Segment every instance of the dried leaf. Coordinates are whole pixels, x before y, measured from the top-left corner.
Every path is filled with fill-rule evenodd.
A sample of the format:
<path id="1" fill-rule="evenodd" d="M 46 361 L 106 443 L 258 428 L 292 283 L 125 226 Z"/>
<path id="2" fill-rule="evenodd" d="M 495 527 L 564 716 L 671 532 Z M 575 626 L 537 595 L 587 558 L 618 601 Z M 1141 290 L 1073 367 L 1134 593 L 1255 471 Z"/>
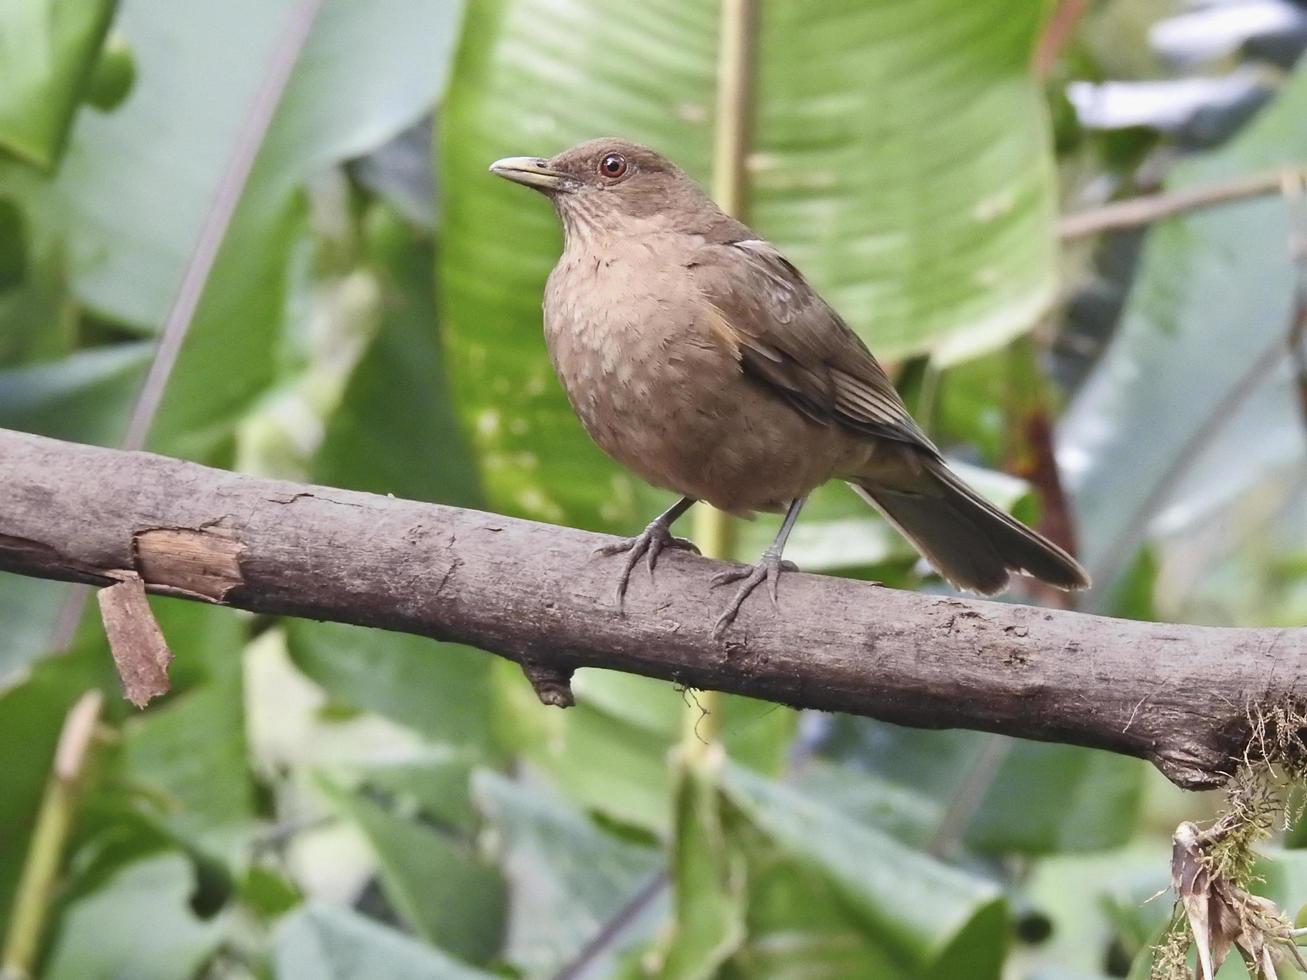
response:
<path id="1" fill-rule="evenodd" d="M 1297 963 L 1303 963 L 1296 947 L 1292 926 L 1274 903 L 1263 897 L 1252 895 L 1230 876 L 1221 872 L 1217 855 L 1232 826 L 1229 822 L 1219 822 L 1204 832 L 1187 820 L 1178 826 L 1173 838 L 1172 881 L 1198 954 L 1197 975 L 1203 980 L 1213 980 L 1232 948 L 1237 948 L 1251 975 L 1258 980 L 1278 980 L 1275 957 L 1288 954 Z"/>

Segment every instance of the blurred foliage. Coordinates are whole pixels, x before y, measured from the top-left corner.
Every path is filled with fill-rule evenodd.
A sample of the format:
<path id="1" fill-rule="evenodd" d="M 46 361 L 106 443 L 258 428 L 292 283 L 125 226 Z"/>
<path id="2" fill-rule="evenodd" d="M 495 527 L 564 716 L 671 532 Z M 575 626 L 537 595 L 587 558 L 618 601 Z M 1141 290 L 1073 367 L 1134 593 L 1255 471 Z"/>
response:
<path id="1" fill-rule="evenodd" d="M 1116 334 L 1091 381 L 1083 387 L 1061 422 L 1058 445 L 1085 544 L 1082 557 L 1100 585 L 1110 585 L 1114 571 L 1125 568 L 1149 523 L 1170 508 L 1209 509 L 1236 497 L 1267 474 L 1302 459 L 1303 419 L 1291 393 L 1283 352 L 1296 301 L 1296 271 L 1287 244 L 1295 215 L 1273 196 L 1238 207 L 1197 212 L 1155 228 L 1141 260 L 1138 280 Z M 1277 101 L 1228 146 L 1176 167 L 1166 186 L 1176 188 L 1307 160 L 1307 139 L 1295 123 L 1307 109 L 1307 74 L 1299 74 L 1284 88 Z M 1140 418 L 1149 419 L 1148 439 L 1139 439 Z M 1231 288 L 1231 282 L 1249 283 L 1254 288 Z M 1203 473 L 1200 479 L 1185 479 L 1193 469 Z M 1285 372 L 1277 386 L 1277 368 Z"/>
<path id="2" fill-rule="evenodd" d="M 96 71 L 98 55 L 116 5 L 116 0 L 88 0 L 79 4 L 58 0 L 32 0 L 26 3 L 7 3 L 0 11 L 0 62 L 4 69 L 0 79 L 0 147 L 46 169 L 56 164 L 86 84 Z"/>
<path id="3" fill-rule="evenodd" d="M 696 693 L 628 674 L 581 670 L 572 711 L 542 708 L 514 665 L 455 645 L 329 623 L 271 622 L 175 600 L 151 600 L 177 657 L 173 692 L 141 714 L 122 703 L 97 624 L 87 618 L 68 652 L 48 649 L 66 587 L 0 573 L 0 922 L 6 924 L 63 718 L 87 687 L 109 693 L 37 964 L 41 976 L 419 978 L 553 977 L 1096 978 L 1139 975 L 1169 900 L 1144 901 L 1167 882 L 1168 836 L 1178 819 L 1208 816 L 1210 800 L 1177 792 L 1136 759 L 964 732 L 922 732 L 729 697 L 714 702 L 720 747 L 695 743 Z M 785 248 L 899 374 L 904 396 L 933 435 L 991 497 L 1030 521 L 1048 507 L 1039 490 L 998 470 L 1031 449 L 1013 437 L 1014 416 L 1052 414 L 1083 550 L 1102 585 L 1090 601 L 1123 616 L 1298 625 L 1307 619 L 1303 429 L 1283 348 L 1299 276 L 1286 245 L 1298 217 L 1273 197 L 1193 214 L 1150 230 L 1065 249 L 1057 311 L 1053 213 L 1160 184 L 1174 189 L 1307 159 L 1302 133 L 1305 72 L 1266 75 L 1269 104 L 1254 120 L 1208 107 L 1203 137 L 1143 125 L 1108 131 L 1084 123 L 1066 83 L 1225 77 L 1258 57 L 1237 44 L 1211 63 L 1172 69 L 1147 42 L 1172 0 L 1092 3 L 1042 88 L 1026 66 L 1050 4 L 767 1 L 758 29 L 757 100 L 748 173 L 754 223 Z M 588 0 L 325 0 L 260 149 L 149 437 L 155 450 L 245 470 L 627 532 L 649 518 L 660 500 L 587 443 L 549 371 L 538 328 L 540 289 L 559 243 L 547 205 L 484 175 L 495 156 L 549 152 L 606 131 L 655 142 L 702 178 L 709 170 L 718 27 L 716 5 L 673 0 L 617 5 Z M 120 440 L 161 326 L 295 4 L 290 0 L 87 2 L 0 3 L 0 425 L 110 446 Z M 803 568 L 939 590 L 905 544 L 841 486 L 817 493 L 789 549 Z M 1268 851 L 1264 890 L 1293 911 L 1307 900 L 1301 851 Z M 741 558 L 759 551 L 775 523 L 741 527 Z"/>

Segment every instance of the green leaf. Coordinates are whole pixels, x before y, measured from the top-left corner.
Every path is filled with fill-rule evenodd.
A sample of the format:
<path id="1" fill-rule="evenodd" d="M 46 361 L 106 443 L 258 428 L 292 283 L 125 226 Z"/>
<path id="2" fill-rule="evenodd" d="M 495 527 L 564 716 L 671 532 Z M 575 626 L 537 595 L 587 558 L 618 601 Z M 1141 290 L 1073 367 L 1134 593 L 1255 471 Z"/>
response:
<path id="1" fill-rule="evenodd" d="M 564 713 L 541 705 L 515 664 L 496 665 L 496 686 L 502 700 L 498 714 L 501 740 L 550 775 L 555 784 L 582 805 L 615 820 L 658 834 L 668 830 L 671 820 L 672 779 L 667 764 L 668 753 L 681 738 L 686 712 L 696 711 L 697 695 L 665 682 L 616 672 L 588 669 L 578 671 L 572 682 L 578 704 Z M 797 714 L 790 709 L 742 697 L 719 695 L 716 701 L 724 744 L 733 759 L 769 774 L 782 770 L 797 726 Z"/>
<path id="2" fill-rule="evenodd" d="M 282 325 L 307 224 L 301 186 L 323 170 L 375 147 L 425 113 L 443 85 L 446 58 L 459 12 L 458 5 L 391 0 L 365 4 L 331 0 L 324 5 L 284 93 L 206 287 L 164 398 L 152 446 L 173 454 L 213 459 L 226 449 L 235 423 L 277 376 Z M 226 4 L 145 0 L 125 6 L 119 27 L 132 43 L 139 76 L 126 103 L 109 116 L 88 115 L 75 130 L 64 168 L 46 185 L 0 170 L 0 182 L 33 202 L 47 226 L 63 238 L 76 295 L 105 319 L 147 331 L 158 330 L 175 294 L 201 227 L 292 8 L 290 0 L 239 0 Z"/>
<path id="3" fill-rule="evenodd" d="M 797 976 L 818 980 L 902 980 L 917 975 L 905 969 L 875 937 L 869 936 L 847 901 L 823 873 L 794 858 L 755 829 L 746 825 L 735 829 L 735 838 L 749 861 L 748 940 L 719 974 L 727 980 L 788 980 Z"/>
<path id="4" fill-rule="evenodd" d="M 582 669 L 573 678 L 573 690 L 579 700 L 609 715 L 661 736 L 660 757 L 665 758 L 667 749 L 683 737 L 686 712 L 701 710 L 697 694 L 667 682 L 611 670 Z M 722 739 L 730 757 L 736 762 L 769 774 L 777 774 L 784 769 L 797 724 L 797 714 L 792 710 L 766 701 L 718 693 L 713 710 L 718 712 Z"/>
<path id="5" fill-rule="evenodd" d="M 505 915 L 505 889 L 498 873 L 475 855 L 469 846 L 441 832 L 395 814 L 371 799 L 328 788 L 341 810 L 358 824 L 371 843 L 377 857 L 381 884 L 388 901 L 410 926 L 426 940 L 470 962 L 484 962 L 500 949 Z"/>
<path id="6" fill-rule="evenodd" d="M 29 266 L 28 246 L 24 214 L 14 201 L 8 198 L 0 198 L 0 295 L 10 290 L 25 279 Z"/>
<path id="7" fill-rule="evenodd" d="M 222 939 L 223 925 L 220 920 L 201 921 L 188 903 L 195 884 L 190 864 L 181 855 L 168 854 L 131 864 L 100 889 L 71 905 L 65 913 L 43 977 L 53 980 L 81 980 L 88 977 L 131 977 L 135 980 L 170 980 L 192 976 L 213 955 Z"/>
<path id="8" fill-rule="evenodd" d="M 496 975 L 469 968 L 437 950 L 349 910 L 315 902 L 282 922 L 275 939 L 275 976 L 280 980 L 298 980 L 311 977 L 317 980 L 371 980 L 380 976 L 390 980 L 487 980 Z"/>
<path id="9" fill-rule="evenodd" d="M 962 842 L 972 849 L 988 853 L 1016 852 L 1034 854 L 1103 849 L 1122 845 L 1136 832 L 1146 767 L 1137 760 L 1091 749 L 1010 739 L 1003 758 L 962 835 Z M 934 802 L 940 819 L 953 802 L 988 739 L 1000 737 L 961 731 L 923 731 L 864 719 L 838 718 L 823 751 L 834 759 L 858 764 L 895 785 Z"/>
<path id="10" fill-rule="evenodd" d="M 411 805 L 415 811 L 432 821 L 471 833 L 476 828 L 477 819 L 471 796 L 471 774 L 476 761 L 472 754 L 439 747 L 432 751 L 432 757 L 419 761 L 381 762 L 365 767 L 361 774 L 365 784 L 395 795 L 401 805 Z"/>
<path id="11" fill-rule="evenodd" d="M 1252 889 L 1255 893 L 1273 900 L 1284 913 L 1291 917 L 1307 902 L 1307 851 L 1295 849 L 1266 848 L 1259 858 L 1255 867 Z"/>
<path id="12" fill-rule="evenodd" d="M 998 345 L 1029 327 L 1053 297 L 1052 165 L 1043 103 L 1026 70 L 1043 5 L 939 0 L 913 5 L 845 0 L 814 5 L 790 1 L 761 5 L 749 200 L 757 231 L 777 241 L 880 355 L 891 358 L 923 350 L 952 361 Z M 718 27 L 717 6 L 682 0 L 615 5 L 594 0 L 485 0 L 471 5 L 441 124 L 444 219 L 440 259 L 441 295 L 460 412 L 478 450 L 486 492 L 495 509 L 596 528 L 632 528 L 653 514 L 657 499 L 603 457 L 585 438 L 550 371 L 539 330 L 542 283 L 560 248 L 557 224 L 546 203 L 485 174 L 487 163 L 505 154 L 551 154 L 578 140 L 609 132 L 658 146 L 702 180 L 709 170 Z"/>
<path id="13" fill-rule="evenodd" d="M 937 800 L 915 789 L 861 770 L 849 764 L 837 765 L 815 758 L 806 762 L 790 781 L 797 790 L 837 809 L 862 823 L 876 828 L 911 846 L 924 849 L 942 819 L 943 807 Z"/>
<path id="14" fill-rule="evenodd" d="M 782 976 L 801 965 L 812 952 L 828 959 L 821 976 L 973 978 L 998 978 L 1009 930 L 1004 902 L 996 886 L 933 860 L 807 796 L 734 766 L 726 767 L 721 790 L 747 828 L 729 831 L 748 848 L 750 949 L 741 952 L 739 976 Z M 860 969 L 842 973 L 829 959 L 833 957 L 847 969 L 856 963 Z M 849 944 L 856 944 L 861 954 L 847 954 Z"/>
<path id="15" fill-rule="evenodd" d="M 464 446 L 449 399 L 435 307 L 432 246 L 409 230 L 387 207 L 376 207 L 368 217 L 368 256 L 382 282 L 383 319 L 378 333 L 352 375 L 340 405 L 328 421 L 326 436 L 315 460 L 314 479 L 327 485 L 461 505 L 475 505 L 479 498 L 473 461 Z"/>
<path id="16" fill-rule="evenodd" d="M 32 189 L 48 208 L 47 219 L 63 233 L 78 296 L 107 319 L 156 330 L 173 300 L 207 211 L 292 5 L 291 0 L 239 0 L 217 5 L 194 1 L 143 0 L 123 5 L 115 29 L 131 40 L 138 78 L 126 102 L 111 114 L 84 113 L 74 129 L 60 173 L 48 187 Z"/>
<path id="17" fill-rule="evenodd" d="M 425 3 L 420 0 L 380 0 L 366 4 L 330 0 L 323 7 L 290 80 L 256 162 L 182 351 L 161 408 L 151 443 L 161 451 L 203 457 L 275 378 L 278 328 L 284 314 L 283 294 L 258 296 L 248 285 L 268 281 L 270 269 L 291 270 L 293 237 L 287 225 L 302 208 L 297 189 L 305 181 L 334 164 L 366 152 L 407 127 L 430 107 L 444 79 L 444 62 L 438 55 L 456 22 L 458 5 Z M 214 376 L 224 377 L 224 385 L 212 385 Z"/>
<path id="18" fill-rule="evenodd" d="M 12 683 L 25 667 L 43 655 L 48 649 L 58 616 L 70 588 L 67 584 L 22 576 L 15 573 L 0 572 L 0 621 L 7 625 L 7 634 L 0 650 L 0 688 Z"/>
<path id="19" fill-rule="evenodd" d="M 542 789 L 509 780 L 490 771 L 479 771 L 473 786 L 478 805 L 496 834 L 502 866 L 512 888 L 513 903 L 504 956 L 529 976 L 553 976 L 599 934 L 604 925 L 649 884 L 663 863 L 658 851 L 614 838 L 556 796 Z M 646 930 L 627 929 L 610 950 L 615 955 L 642 937 Z"/>
<path id="20" fill-rule="evenodd" d="M 846 1 L 813 6 L 796 2 L 763 5 L 759 30 L 756 129 L 751 208 L 758 229 L 778 242 L 882 357 L 891 359 L 926 351 L 945 364 L 997 347 L 1028 328 L 1053 298 L 1053 157 L 1043 99 L 1027 68 L 1043 14 L 1043 4 L 1012 5 L 995 0 L 960 5 L 942 0 L 905 7 L 895 3 Z"/>
<path id="21" fill-rule="evenodd" d="M 302 904 L 302 897 L 298 889 L 285 877 L 268 867 L 257 865 L 248 868 L 239 885 L 239 898 L 242 906 L 266 921 L 276 919 Z"/>
<path id="22" fill-rule="evenodd" d="M 928 366 L 922 382 L 922 396 L 913 407 L 916 416 L 937 443 L 946 447 L 962 444 L 974 448 L 985 461 L 1002 461 L 1012 440 L 1006 410 L 1007 404 L 1019 393 L 1027 393 L 1029 379 L 1020 377 L 1013 369 L 1012 346 L 1005 349 L 940 371 L 933 365 Z"/>
<path id="23" fill-rule="evenodd" d="M 26 0 L 0 5 L 0 141 L 0 145 L 18 156 L 46 168 L 57 161 L 84 86 L 96 61 L 96 54 L 104 38 L 116 5 L 115 0 Z"/>
<path id="24" fill-rule="evenodd" d="M 77 336 L 77 308 L 68 293 L 64 260 L 57 243 L 37 233 L 36 223 L 20 203 L 25 198 L 22 193 L 7 194 L 0 169 L 0 369 L 61 357 L 71 353 Z"/>
<path id="25" fill-rule="evenodd" d="M 1169 885 L 1170 845 L 1163 835 L 1138 838 L 1122 848 L 1093 854 L 1053 854 L 1035 864 L 1021 886 L 1021 902 L 1048 918 L 1052 933 L 1038 949 L 1038 961 L 1085 972 L 1102 968 L 1114 946 L 1127 959 L 1156 941 L 1156 934 L 1170 917 L 1174 895 L 1171 891 L 1149 900 Z"/>
<path id="26" fill-rule="evenodd" d="M 293 619 L 286 622 L 287 647 L 296 666 L 340 703 L 375 712 L 410 727 L 436 742 L 445 742 L 484 751 L 491 751 L 491 732 L 485 722 L 492 704 L 488 655 L 468 648 L 405 634 L 398 634 L 342 624 Z"/>
<path id="27" fill-rule="evenodd" d="M 1042 854 L 1097 850 L 1121 845 L 1133 836 L 1138 822 L 1147 763 L 1104 751 L 1028 741 L 1016 741 L 1000 767 L 964 837 L 969 848 L 988 853 L 1018 852 Z"/>
<path id="28" fill-rule="evenodd" d="M 51 190 L 71 244 L 79 293 L 99 312 L 121 322 L 157 329 L 172 301 L 206 213 L 294 4 L 288 0 L 241 0 L 215 5 L 196 0 L 146 0 L 124 6 L 118 27 L 131 41 L 139 78 L 127 102 L 110 116 L 87 115 L 75 131 L 65 166 Z M 248 184 L 233 231 L 249 247 L 260 231 L 272 227 L 293 187 L 336 162 L 368 151 L 423 113 L 440 89 L 459 12 L 456 4 L 425 4 L 410 0 L 390 0 L 362 5 L 330 0 L 324 6 L 290 80 Z M 235 261 L 243 248 L 228 245 L 219 266 Z"/>
<path id="29" fill-rule="evenodd" d="M 255 795 L 249 769 L 245 722 L 242 659 L 245 628 L 239 616 L 231 610 L 172 599 L 155 599 L 152 603 L 161 628 L 177 658 L 172 677 L 175 692 L 167 700 L 126 722 L 123 731 L 123 778 L 147 791 L 158 803 L 158 820 L 176 836 L 211 857 L 230 862 L 239 860 L 252 828 Z"/>
<path id="30" fill-rule="evenodd" d="M 126 343 L 78 351 L 63 359 L 0 371 L 0 427 L 82 442 L 105 445 L 117 442 L 151 358 L 150 346 L 142 343 Z"/>
<path id="31" fill-rule="evenodd" d="M 1195 211 L 1152 228 L 1121 324 L 1110 346 L 1062 420 L 1058 433 L 1058 456 L 1075 506 L 1084 562 L 1098 584 L 1099 604 L 1112 581 L 1125 571 L 1159 513 L 1172 500 L 1181 477 L 1257 392 L 1272 383 L 1291 315 L 1295 276 L 1289 253 L 1290 213 L 1281 198 L 1270 197 Z M 1300 69 L 1272 103 L 1229 146 L 1178 165 L 1166 183 L 1173 190 L 1307 160 L 1307 132 L 1295 124 L 1307 110 L 1307 70 Z M 1253 440 L 1237 439 L 1211 467 L 1246 486 L 1266 474 L 1269 461 L 1261 450 L 1269 418 L 1264 412 L 1252 422 Z M 1285 413 L 1294 412 L 1288 385 L 1283 387 L 1280 404 Z M 1273 443 L 1301 454 L 1301 440 Z"/>
<path id="32" fill-rule="evenodd" d="M 501 743 L 549 775 L 554 785 L 582 806 L 620 822 L 658 833 L 668 828 L 670 781 L 665 754 L 674 737 L 589 704 L 579 693 L 577 705 L 565 712 L 542 706 L 514 663 L 495 664 L 496 687 L 500 695 L 498 717 Z M 640 711 L 635 711 L 637 721 L 645 721 Z"/>
<path id="33" fill-rule="evenodd" d="M 307 244 L 309 231 L 306 206 L 298 196 L 291 194 L 282 199 L 263 202 L 256 213 L 240 207 L 226 239 L 167 385 L 147 443 L 151 451 L 230 467 L 236 424 L 279 376 L 278 345 L 286 311 L 296 295 L 295 251 Z"/>

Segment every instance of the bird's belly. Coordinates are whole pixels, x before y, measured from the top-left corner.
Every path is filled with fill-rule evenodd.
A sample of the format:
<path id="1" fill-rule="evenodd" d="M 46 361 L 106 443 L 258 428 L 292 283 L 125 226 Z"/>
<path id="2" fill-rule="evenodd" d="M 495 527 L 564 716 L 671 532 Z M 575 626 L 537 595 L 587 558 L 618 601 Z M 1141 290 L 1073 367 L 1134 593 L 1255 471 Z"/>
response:
<path id="1" fill-rule="evenodd" d="M 575 412 L 592 438 L 607 454 L 651 484 L 710 503 L 728 512 L 743 514 L 757 510 L 778 510 L 832 477 L 850 471 L 849 457 L 864 453 L 846 434 L 809 420 L 743 375 L 736 361 L 719 351 L 688 345 L 646 357 L 637 345 L 607 356 L 601 351 L 582 352 L 573 346 L 568 355 L 554 360 Z"/>

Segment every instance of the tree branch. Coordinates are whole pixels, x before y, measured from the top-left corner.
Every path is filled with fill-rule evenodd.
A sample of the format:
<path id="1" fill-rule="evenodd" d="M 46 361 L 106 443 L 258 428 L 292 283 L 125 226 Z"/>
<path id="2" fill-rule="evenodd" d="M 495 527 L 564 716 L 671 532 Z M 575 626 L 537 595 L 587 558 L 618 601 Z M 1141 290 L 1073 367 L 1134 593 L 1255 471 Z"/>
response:
<path id="1" fill-rule="evenodd" d="M 654 582 L 638 581 L 620 614 L 611 601 L 613 562 L 592 556 L 600 535 L 467 510 L 239 475 L 148 454 L 94 448 L 0 430 L 0 568 L 34 576 L 110 585 L 124 569 L 136 571 L 153 592 L 262 612 L 342 621 L 472 644 L 560 677 L 579 667 L 605 667 L 802 707 L 861 714 L 918 727 L 962 727 L 1100 748 L 1148 759 L 1181 787 L 1218 785 L 1249 738 L 1249 705 L 1307 700 L 1307 629 L 1233 629 L 1134 622 L 1040 608 L 914 594 L 831 577 L 790 574 L 781 587 L 779 612 L 764 599 L 750 602 L 723 642 L 710 638 L 720 600 L 708 585 L 720 563 L 682 553 L 665 555 Z"/>
<path id="2" fill-rule="evenodd" d="M 1105 232 L 1141 227 L 1194 211 L 1282 192 L 1287 182 L 1294 179 L 1303 171 L 1295 166 L 1238 176 L 1224 180 L 1192 186 L 1173 191 L 1141 196 L 1062 216 L 1058 221 L 1057 234 L 1062 241 L 1076 240 Z"/>

